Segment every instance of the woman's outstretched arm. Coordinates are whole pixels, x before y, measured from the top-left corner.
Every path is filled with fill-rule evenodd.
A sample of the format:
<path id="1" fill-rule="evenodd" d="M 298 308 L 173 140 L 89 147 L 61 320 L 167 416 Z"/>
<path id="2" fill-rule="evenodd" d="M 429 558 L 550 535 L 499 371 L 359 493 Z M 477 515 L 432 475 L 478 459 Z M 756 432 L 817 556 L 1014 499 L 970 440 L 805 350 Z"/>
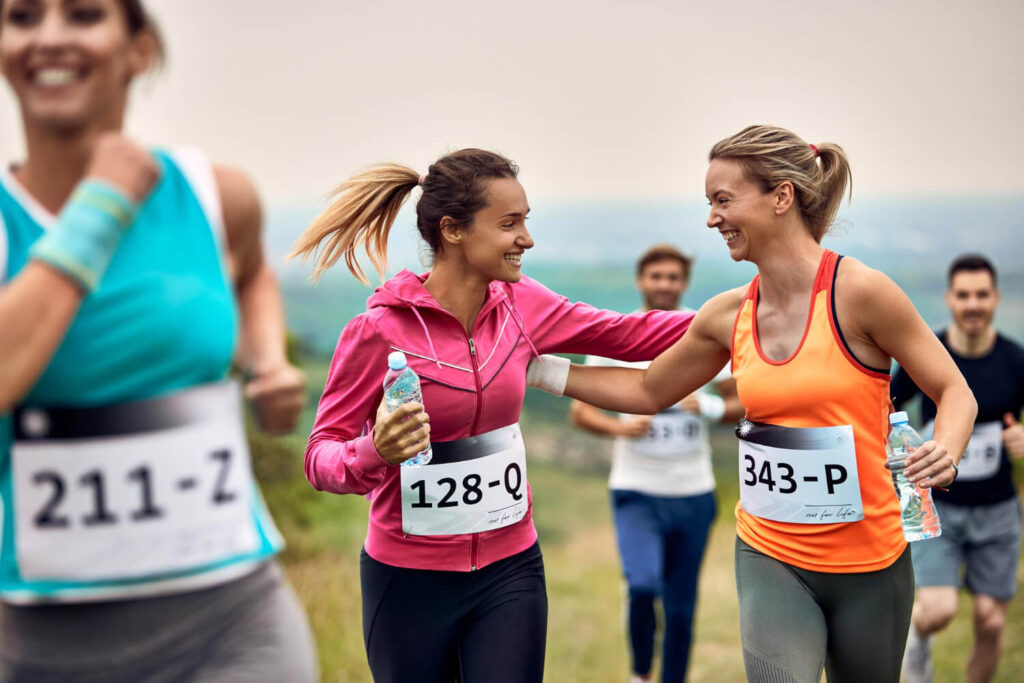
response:
<path id="1" fill-rule="evenodd" d="M 698 312 L 685 335 L 653 361 L 647 370 L 573 365 L 570 370 L 564 392 L 568 396 L 604 409 L 635 414 L 653 414 L 675 403 L 712 380 L 729 359 L 733 321 L 744 292 L 743 288 L 729 291 L 712 298 Z"/>

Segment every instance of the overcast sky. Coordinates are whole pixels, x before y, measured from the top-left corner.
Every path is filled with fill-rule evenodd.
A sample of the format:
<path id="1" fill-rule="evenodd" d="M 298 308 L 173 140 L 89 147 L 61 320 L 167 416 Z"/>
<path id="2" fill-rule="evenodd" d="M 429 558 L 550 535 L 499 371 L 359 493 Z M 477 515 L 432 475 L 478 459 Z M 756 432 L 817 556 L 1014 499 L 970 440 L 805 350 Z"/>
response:
<path id="1" fill-rule="evenodd" d="M 503 2 L 307 0 L 149 0 L 170 48 L 167 69 L 137 87 L 128 121 L 131 132 L 149 144 L 200 146 L 215 158 L 248 169 L 271 204 L 316 200 L 351 171 L 376 161 L 397 160 L 421 170 L 444 151 L 477 145 L 503 152 L 519 163 L 529 195 L 557 200 L 692 197 L 702 195 L 707 150 L 717 140 L 753 122 L 787 126 L 811 142 L 831 141 L 844 145 L 852 160 L 855 194 L 912 196 L 937 194 L 1024 193 L 1024 3 L 1018 1 L 869 0 L 681 1 L 520 0 Z M 9 92 L 0 98 L 0 158 L 17 159 L 23 150 L 17 112 Z"/>

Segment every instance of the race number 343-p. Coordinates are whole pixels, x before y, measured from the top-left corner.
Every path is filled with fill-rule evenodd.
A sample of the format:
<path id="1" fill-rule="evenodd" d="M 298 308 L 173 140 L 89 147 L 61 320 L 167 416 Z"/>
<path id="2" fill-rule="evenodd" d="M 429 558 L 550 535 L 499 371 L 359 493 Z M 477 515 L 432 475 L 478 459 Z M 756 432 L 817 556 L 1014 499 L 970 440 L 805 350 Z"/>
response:
<path id="1" fill-rule="evenodd" d="M 853 522 L 863 519 L 863 514 L 852 425 L 808 428 L 793 428 L 743 420 L 738 427 L 741 504 L 748 513 L 775 521 L 812 524 Z"/>

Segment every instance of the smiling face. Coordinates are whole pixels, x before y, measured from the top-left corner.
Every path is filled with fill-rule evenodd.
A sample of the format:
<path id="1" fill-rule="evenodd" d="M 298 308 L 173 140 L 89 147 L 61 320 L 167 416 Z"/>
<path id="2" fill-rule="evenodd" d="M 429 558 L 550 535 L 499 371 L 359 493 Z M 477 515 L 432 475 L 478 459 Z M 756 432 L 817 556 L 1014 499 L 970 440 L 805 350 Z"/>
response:
<path id="1" fill-rule="evenodd" d="M 526 219 L 530 210 L 525 191 L 519 181 L 513 178 L 498 178 L 488 182 L 484 193 L 487 201 L 486 206 L 475 213 L 472 222 L 457 233 L 465 261 L 486 280 L 496 280 L 515 283 L 521 279 L 522 257 L 525 250 L 532 248 L 534 242 L 526 226 Z"/>
<path id="2" fill-rule="evenodd" d="M 978 337 L 987 332 L 993 321 L 995 311 L 1000 299 L 1000 295 L 988 270 L 960 270 L 953 275 L 946 293 L 946 302 L 952 314 L 954 325 L 964 334 L 969 337 Z"/>
<path id="3" fill-rule="evenodd" d="M 748 178 L 741 164 L 730 159 L 718 158 L 710 162 L 706 177 L 706 194 L 711 207 L 706 226 L 718 230 L 726 242 L 731 258 L 736 261 L 749 260 L 753 249 L 759 238 L 765 237 L 777 212 L 773 192 L 763 192 L 758 183 Z"/>
<path id="4" fill-rule="evenodd" d="M 687 269 L 681 261 L 673 258 L 665 258 L 648 263 L 637 278 L 636 285 L 643 299 L 645 310 L 674 310 L 678 309 L 681 298 L 688 286 Z"/>
<path id="5" fill-rule="evenodd" d="M 59 132 L 69 132 L 96 125 L 105 128 L 120 128 L 130 80 L 147 69 L 154 55 L 155 45 L 152 35 L 144 31 L 130 36 L 123 7 L 115 0 L 4 0 L 0 24 L 0 68 L 18 99 L 26 126 L 37 126 Z"/>

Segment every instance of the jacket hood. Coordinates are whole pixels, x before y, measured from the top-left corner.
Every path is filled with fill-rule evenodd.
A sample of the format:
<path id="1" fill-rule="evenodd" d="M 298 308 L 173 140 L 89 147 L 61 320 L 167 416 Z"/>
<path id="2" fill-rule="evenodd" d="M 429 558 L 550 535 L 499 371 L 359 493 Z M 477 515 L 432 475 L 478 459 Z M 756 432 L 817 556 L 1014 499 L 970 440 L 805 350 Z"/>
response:
<path id="1" fill-rule="evenodd" d="M 367 310 L 379 307 L 412 308 L 414 307 L 444 310 L 424 286 L 429 273 L 416 274 L 407 269 L 403 269 L 381 286 L 376 288 L 367 301 Z M 488 300 L 494 297 L 512 297 L 508 283 L 497 281 L 492 281 L 489 286 Z"/>
<path id="2" fill-rule="evenodd" d="M 418 275 L 406 269 L 404 269 L 375 289 L 367 301 L 367 310 L 379 307 L 385 307 L 408 308 L 413 306 L 439 308 L 438 304 L 423 285 L 429 273 Z"/>
<path id="3" fill-rule="evenodd" d="M 430 309 L 446 312 L 423 285 L 430 273 L 416 274 L 404 268 L 393 277 L 377 288 L 367 301 L 367 310 L 381 307 L 404 308 L 411 310 L 422 329 L 432 355 L 431 359 L 440 366 L 439 358 L 434 346 L 429 330 L 418 309 Z M 515 305 L 515 297 L 513 289 L 509 283 L 493 281 L 489 284 L 488 299 L 498 306 L 504 305 L 508 309 L 524 336 L 535 356 L 540 356 Z"/>

